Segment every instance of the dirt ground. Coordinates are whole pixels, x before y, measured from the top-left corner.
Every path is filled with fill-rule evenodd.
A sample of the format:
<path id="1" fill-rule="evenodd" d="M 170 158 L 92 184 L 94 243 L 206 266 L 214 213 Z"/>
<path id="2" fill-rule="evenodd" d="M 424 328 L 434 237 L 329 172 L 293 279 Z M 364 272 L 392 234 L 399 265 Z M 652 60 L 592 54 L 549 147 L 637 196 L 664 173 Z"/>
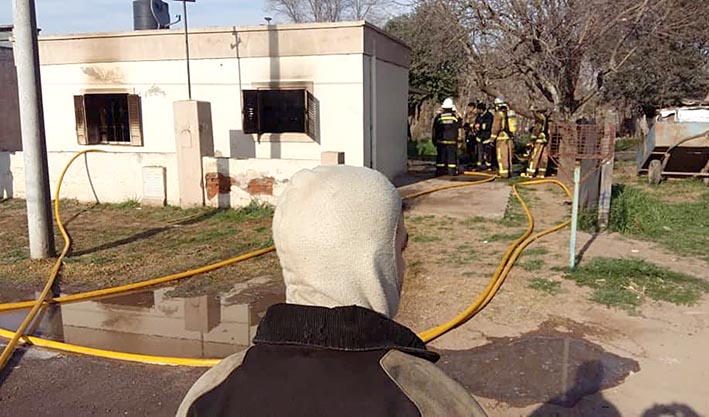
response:
<path id="1" fill-rule="evenodd" d="M 552 270 L 568 265 L 569 230 L 564 230 L 532 244 L 522 257 L 493 302 L 480 314 L 464 325 L 433 342 L 430 346 L 447 351 L 463 351 L 488 344 L 498 338 L 514 338 L 550 325 L 556 331 L 572 334 L 599 345 L 609 352 L 638 362 L 640 371 L 632 373 L 619 385 L 587 397 L 571 408 L 537 404 L 525 407 L 515 407 L 497 399 L 477 396 L 491 416 L 644 416 L 675 415 L 692 416 L 709 414 L 709 390 L 705 383 L 709 374 L 709 361 L 704 352 L 709 339 L 709 302 L 705 299 L 695 306 L 679 306 L 656 302 L 645 303 L 637 316 L 588 301 L 590 291 L 562 278 L 564 272 Z M 404 304 L 397 319 L 419 331 L 438 324 L 445 318 L 451 318 L 465 307 L 483 289 L 507 246 L 522 230 L 522 223 L 512 224 L 474 219 L 463 220 L 441 217 L 421 217 L 414 206 L 407 216 L 413 238 L 407 254 L 411 266 L 405 286 Z M 597 256 L 644 259 L 667 268 L 709 280 L 709 264 L 697 259 L 683 257 L 670 253 L 651 243 L 631 240 L 615 234 L 590 235 L 582 233 L 578 245 L 585 261 Z M 558 193 L 545 186 L 526 194 L 540 230 L 562 221 L 570 210 Z M 553 296 L 528 287 L 531 278 L 553 279 L 561 283 L 561 293 Z M 484 372 L 473 364 L 460 362 L 446 365 L 450 369 L 465 373 L 460 366 L 470 366 L 468 373 Z M 515 371 L 515 363 L 498 364 L 497 377 Z M 562 361 L 561 352 L 551 351 L 547 354 Z M 538 384 L 558 384 L 558 379 L 542 380 Z M 469 198 L 476 198 L 477 190 L 468 188 Z M 521 355 L 520 361 L 533 359 Z M 670 410 L 678 414 L 661 414 Z"/>
<path id="2" fill-rule="evenodd" d="M 491 416 L 640 416 L 644 417 L 709 415 L 709 360 L 705 354 L 709 339 L 709 302 L 706 298 L 692 307 L 647 301 L 635 315 L 589 302 L 590 290 L 565 279 L 559 268 L 568 265 L 568 229 L 535 242 L 517 263 L 497 297 L 475 318 L 429 345 L 444 354 L 440 366 L 460 379 L 479 400 Z M 401 311 L 397 320 L 419 332 L 457 315 L 483 289 L 509 244 L 522 233 L 526 225 L 518 207 L 508 206 L 508 216 L 501 220 L 500 210 L 474 211 L 469 217 L 460 213 L 467 202 L 499 201 L 499 193 L 509 192 L 497 186 L 444 191 L 437 195 L 437 213 L 429 211 L 426 204 L 412 205 L 405 215 L 411 239 L 406 255 L 408 268 Z M 11 371 L 3 376 L 0 391 L 0 416 L 139 415 L 172 416 L 183 394 L 202 371 L 197 369 L 167 368 L 95 360 L 69 355 L 57 355 L 31 349 Z M 541 401 L 530 405 L 512 405 L 491 389 L 482 390 L 477 383 L 484 375 L 492 386 L 524 374 L 519 365 L 541 353 L 549 362 L 563 364 L 564 375 L 550 373 L 534 383 L 570 388 L 574 369 L 567 370 L 564 354 L 556 344 L 538 353 L 522 352 L 513 363 L 478 362 L 465 354 L 479 347 L 504 340 L 516 340 L 536 332 L 587 342 L 612 356 L 637 363 L 637 368 L 600 392 L 583 398 L 572 407 L 562 407 Z M 671 253 L 651 243 L 632 240 L 615 234 L 581 235 L 579 246 L 585 262 L 596 256 L 645 259 L 661 266 L 709 280 L 709 263 Z M 546 186 L 524 191 L 537 221 L 537 231 L 551 226 L 567 218 L 569 209 L 560 193 Z M 560 281 L 561 293 L 553 295 L 528 287 L 533 277 Z M 220 277 L 240 274 L 240 266 L 222 269 Z M 273 259 L 265 265 L 257 264 L 261 269 L 278 270 Z M 199 278 L 192 278 L 192 287 L 200 290 Z"/>

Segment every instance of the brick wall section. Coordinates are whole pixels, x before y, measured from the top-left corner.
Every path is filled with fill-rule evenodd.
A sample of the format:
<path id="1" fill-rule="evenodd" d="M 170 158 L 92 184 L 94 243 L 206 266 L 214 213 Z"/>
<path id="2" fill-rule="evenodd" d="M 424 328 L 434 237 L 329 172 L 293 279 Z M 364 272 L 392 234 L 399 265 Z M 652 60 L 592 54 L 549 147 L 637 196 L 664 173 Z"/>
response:
<path id="1" fill-rule="evenodd" d="M 273 195 L 273 190 L 275 179 L 272 177 L 265 177 L 261 178 L 257 178 L 250 181 L 247 187 L 247 191 L 252 195 Z"/>
<path id="2" fill-rule="evenodd" d="M 16 72 L 14 62 L 13 52 L 11 48 L 0 47 L 0 151 L 22 151 L 21 140 L 17 83 Z"/>

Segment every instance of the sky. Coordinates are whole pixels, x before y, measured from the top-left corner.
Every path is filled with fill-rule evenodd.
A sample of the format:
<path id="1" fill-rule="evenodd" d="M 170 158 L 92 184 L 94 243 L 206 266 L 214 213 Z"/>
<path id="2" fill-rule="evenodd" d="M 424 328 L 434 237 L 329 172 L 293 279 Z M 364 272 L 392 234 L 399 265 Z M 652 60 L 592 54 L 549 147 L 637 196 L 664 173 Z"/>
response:
<path id="1" fill-rule="evenodd" d="M 35 0 L 38 24 L 44 35 L 132 30 L 132 0 Z M 264 23 L 264 17 L 269 15 L 265 10 L 265 0 L 197 0 L 196 3 L 188 3 L 188 22 L 190 27 L 253 25 Z M 12 5 L 14 0 L 0 0 L 0 25 L 12 24 Z M 178 1 L 168 0 L 173 21 L 176 14 L 182 14 L 182 3 Z M 179 24 L 175 27 L 183 27 Z"/>

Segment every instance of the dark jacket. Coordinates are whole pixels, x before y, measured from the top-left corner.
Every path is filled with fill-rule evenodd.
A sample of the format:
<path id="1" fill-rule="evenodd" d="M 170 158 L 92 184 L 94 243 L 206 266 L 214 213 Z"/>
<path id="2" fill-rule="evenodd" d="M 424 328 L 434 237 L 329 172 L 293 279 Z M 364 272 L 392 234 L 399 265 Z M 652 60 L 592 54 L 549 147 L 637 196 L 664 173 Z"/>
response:
<path id="1" fill-rule="evenodd" d="M 358 307 L 327 308 L 280 304 L 271 307 L 260 324 L 252 347 L 245 352 L 229 357 L 203 375 L 188 392 L 178 412 L 177 416 L 246 416 L 250 417 L 271 416 L 305 417 L 332 416 L 383 417 L 486 416 L 478 404 L 459 384 L 448 377 L 433 364 L 440 356 L 426 349 L 425 345 L 412 331 L 373 311 Z"/>
<path id="2" fill-rule="evenodd" d="M 476 136 L 477 141 L 482 142 L 490 140 L 492 128 L 494 116 L 490 111 L 485 111 L 485 112 L 477 116 L 475 123 L 478 126 Z"/>
<path id="3" fill-rule="evenodd" d="M 432 138 L 434 145 L 453 145 L 457 144 L 459 134 L 459 130 L 462 126 L 462 120 L 455 111 L 449 110 L 445 110 L 441 113 L 436 115 L 433 121 L 433 127 Z"/>

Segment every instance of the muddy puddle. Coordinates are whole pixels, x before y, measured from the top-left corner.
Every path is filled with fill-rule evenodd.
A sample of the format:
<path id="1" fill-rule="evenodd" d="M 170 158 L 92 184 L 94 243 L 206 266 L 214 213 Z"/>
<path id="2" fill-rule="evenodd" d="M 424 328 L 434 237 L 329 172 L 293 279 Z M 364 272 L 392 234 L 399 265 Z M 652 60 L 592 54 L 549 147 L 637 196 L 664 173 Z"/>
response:
<path id="1" fill-rule="evenodd" d="M 90 301 L 46 307 L 41 314 L 41 320 L 35 320 L 33 335 L 73 344 L 103 349 L 150 355 L 203 358 L 222 358 L 246 348 L 254 337 L 259 322 L 269 306 L 284 301 L 284 294 L 271 288 L 262 291 L 251 289 L 237 297 L 229 296 L 170 297 L 171 287 Z M 0 328 L 15 330 L 27 314 L 27 310 L 0 314 Z"/>
<path id="2" fill-rule="evenodd" d="M 480 347 L 462 351 L 441 351 L 441 359 L 437 364 L 476 395 L 501 401 L 519 407 L 540 403 L 548 403 L 571 408 L 584 396 L 621 384 L 630 373 L 640 371 L 636 361 L 618 356 L 606 351 L 600 346 L 569 334 L 561 333 L 542 333 L 534 332 L 515 338 L 502 338 Z"/>

